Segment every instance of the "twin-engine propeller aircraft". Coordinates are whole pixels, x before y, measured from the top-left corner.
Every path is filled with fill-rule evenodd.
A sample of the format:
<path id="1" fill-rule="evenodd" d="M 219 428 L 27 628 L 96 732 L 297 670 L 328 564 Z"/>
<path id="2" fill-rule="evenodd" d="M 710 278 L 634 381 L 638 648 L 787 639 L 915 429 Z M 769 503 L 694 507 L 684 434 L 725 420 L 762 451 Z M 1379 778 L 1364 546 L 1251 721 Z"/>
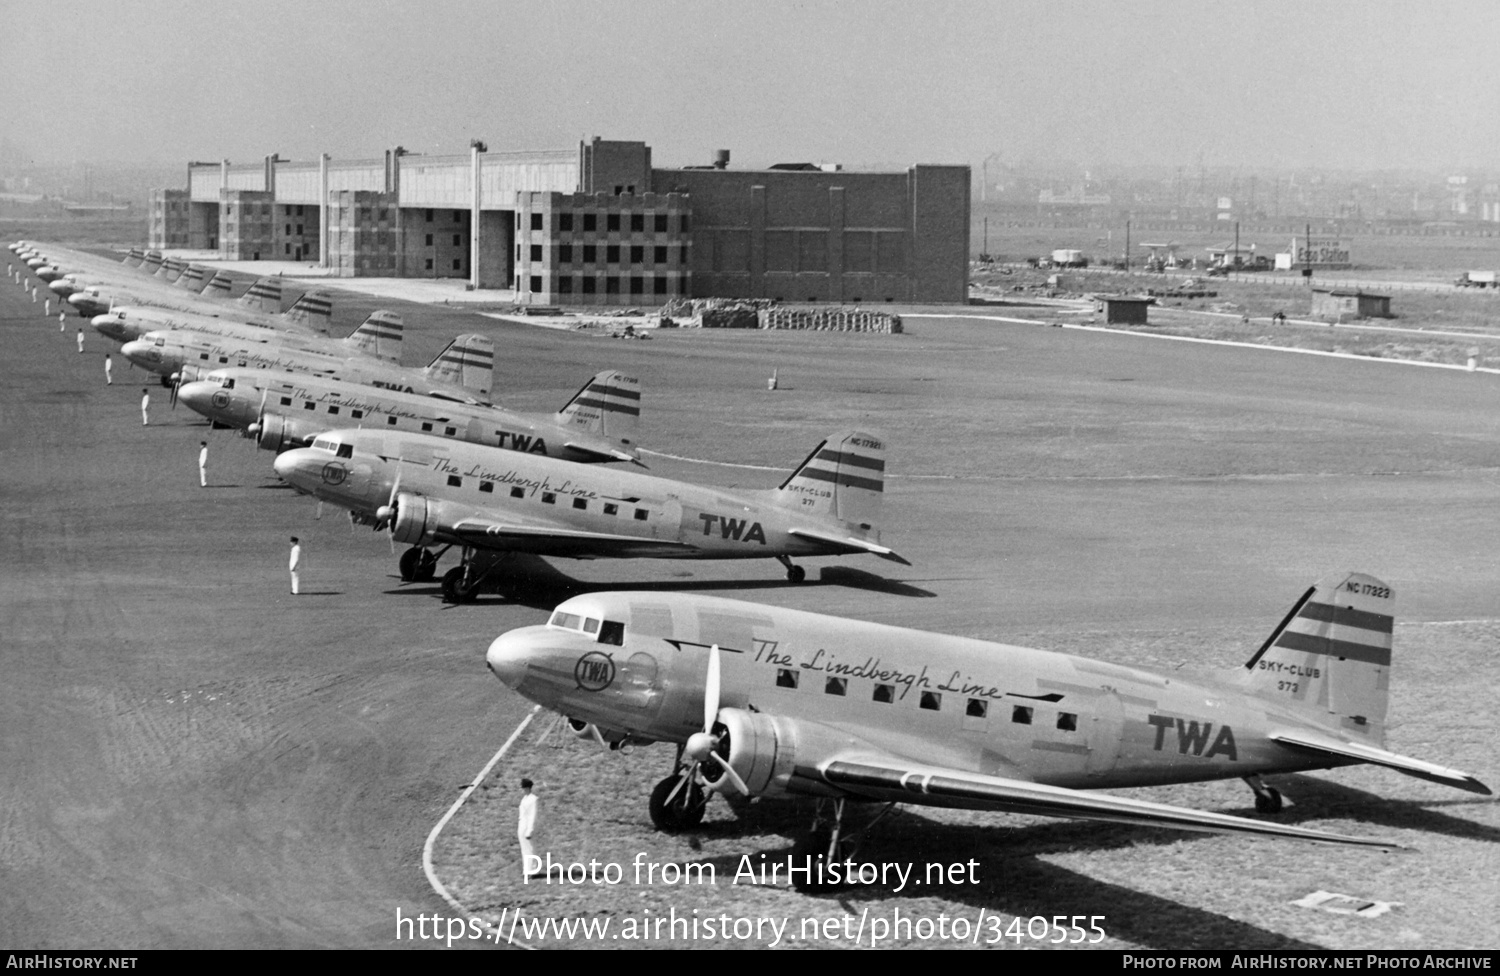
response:
<path id="1" fill-rule="evenodd" d="M 778 559 L 794 583 L 805 579 L 805 569 L 790 562 L 793 557 L 867 553 L 906 564 L 906 560 L 879 543 L 878 523 L 883 490 L 884 442 L 870 433 L 839 433 L 821 442 L 778 490 L 732 491 L 702 487 L 622 469 L 622 465 L 585 465 L 425 435 L 388 434 L 380 430 L 341 429 L 318 435 L 312 447 L 285 452 L 275 460 L 276 474 L 302 492 L 351 510 L 354 519 L 389 527 L 393 540 L 422 548 L 432 544 L 462 547 L 462 563 L 442 577 L 443 596 L 450 602 L 472 601 L 513 552 L 572 558 Z"/>
<path id="2" fill-rule="evenodd" d="M 1242 777 L 1253 787 L 1259 812 L 1278 812 L 1282 797 L 1261 776 L 1368 762 L 1486 796 L 1490 789 L 1466 773 L 1389 752 L 1384 746 L 1393 625 L 1391 588 L 1371 576 L 1351 574 L 1327 577 L 1306 592 L 1234 680 L 1203 684 L 1068 655 L 691 594 L 602 591 L 560 603 L 546 625 L 511 630 L 489 645 L 487 666 L 506 685 L 612 743 L 665 741 L 678 744 L 676 770 L 651 793 L 649 814 L 660 830 L 684 830 L 701 820 L 708 793 L 807 796 L 821 801 L 812 830 L 795 845 L 794 862 L 841 864 L 853 854 L 842 817 L 848 802 L 909 803 L 1106 821 L 1209 832 L 1254 834 L 1392 848 L 1391 843 L 1097 793 L 1092 790 Z"/>
<path id="3" fill-rule="evenodd" d="M 302 295 L 290 308 L 282 313 L 283 287 L 280 278 L 258 279 L 244 295 L 228 306 L 211 306 L 206 303 L 196 309 L 166 308 L 153 304 L 116 303 L 106 311 L 91 319 L 91 324 L 104 335 L 121 343 L 132 341 L 152 332 L 174 330 L 229 336 L 256 341 L 278 341 L 293 336 L 327 341 L 332 315 L 332 294 L 325 291 L 312 291 Z M 399 359 L 399 336 L 391 352 Z"/>
<path id="4" fill-rule="evenodd" d="M 174 331 L 154 332 L 124 345 L 121 352 L 136 365 L 162 376 L 164 385 L 176 387 L 205 377 L 215 370 L 230 366 L 325 376 L 354 383 L 472 403 L 489 403 L 493 374 L 494 345 L 488 337 L 476 334 L 458 336 L 424 369 L 406 368 L 373 353 L 399 333 L 400 319 L 392 312 L 376 311 L 358 329 L 344 340 L 322 340 L 344 348 L 340 352 L 308 347 L 306 340 L 257 342 L 207 334 Z"/>
<path id="5" fill-rule="evenodd" d="M 264 449 L 278 452 L 308 445 L 329 426 L 353 422 L 390 432 L 426 433 L 584 463 L 638 460 L 635 438 L 641 396 L 639 379 L 614 370 L 601 372 L 584 385 L 557 414 L 537 415 L 371 387 L 310 374 L 292 374 L 247 368 L 225 368 L 211 372 L 206 379 L 183 385 L 179 400 L 218 425 L 241 429 Z"/>

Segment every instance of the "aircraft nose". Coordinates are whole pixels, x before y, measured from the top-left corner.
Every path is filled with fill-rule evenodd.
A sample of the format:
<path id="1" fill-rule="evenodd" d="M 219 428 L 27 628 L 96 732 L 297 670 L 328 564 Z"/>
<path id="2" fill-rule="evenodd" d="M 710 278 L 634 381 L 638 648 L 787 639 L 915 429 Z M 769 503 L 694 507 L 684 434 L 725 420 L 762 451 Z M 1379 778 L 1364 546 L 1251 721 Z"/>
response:
<path id="1" fill-rule="evenodd" d="M 49 289 L 60 296 L 65 298 L 77 290 L 77 286 L 71 281 L 66 278 L 59 278 L 48 283 Z"/>
<path id="2" fill-rule="evenodd" d="M 121 351 L 124 356 L 132 362 L 148 369 L 159 363 L 161 358 L 153 343 L 140 340 L 134 340 L 123 345 Z M 99 329 L 99 323 L 96 319 L 94 325 Z M 107 318 L 106 315 L 99 318 Z"/>
<path id="3" fill-rule="evenodd" d="M 491 643 L 486 654 L 486 663 L 491 672 L 508 687 L 516 689 L 525 677 L 531 652 L 530 634 L 536 628 L 523 628 L 503 633 Z"/>
<path id="4" fill-rule="evenodd" d="M 280 479 L 298 488 L 306 487 L 307 476 L 314 461 L 313 455 L 317 454 L 317 459 L 325 460 L 330 456 L 324 452 L 315 452 L 305 448 L 300 448 L 281 453 L 273 463 L 273 468 Z"/>
<path id="5" fill-rule="evenodd" d="M 213 394 L 220 389 L 220 385 L 214 382 L 198 380 L 181 385 L 177 395 L 178 400 L 194 411 L 206 416 L 210 416 Z"/>

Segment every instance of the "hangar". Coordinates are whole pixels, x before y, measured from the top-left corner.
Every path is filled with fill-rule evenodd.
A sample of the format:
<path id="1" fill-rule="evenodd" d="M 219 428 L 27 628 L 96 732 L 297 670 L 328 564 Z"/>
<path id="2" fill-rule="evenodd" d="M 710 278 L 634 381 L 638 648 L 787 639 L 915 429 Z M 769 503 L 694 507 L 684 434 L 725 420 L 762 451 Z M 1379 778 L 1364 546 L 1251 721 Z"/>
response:
<path id="1" fill-rule="evenodd" d="M 257 164 L 189 162 L 186 188 L 152 192 L 149 242 L 152 247 L 216 250 L 222 259 L 315 261 L 340 276 L 465 278 L 473 288 L 514 289 L 518 302 L 590 305 L 662 304 L 679 297 L 737 297 L 819 302 L 965 302 L 967 295 L 970 167 L 920 164 L 901 172 L 848 172 L 836 167 L 780 165 L 764 170 L 732 170 L 727 150 L 719 150 L 711 165 L 655 169 L 648 144 L 595 139 L 564 150 L 493 152 L 476 140 L 468 155 L 421 156 L 397 147 L 382 159 L 290 161 L 273 154 Z"/>

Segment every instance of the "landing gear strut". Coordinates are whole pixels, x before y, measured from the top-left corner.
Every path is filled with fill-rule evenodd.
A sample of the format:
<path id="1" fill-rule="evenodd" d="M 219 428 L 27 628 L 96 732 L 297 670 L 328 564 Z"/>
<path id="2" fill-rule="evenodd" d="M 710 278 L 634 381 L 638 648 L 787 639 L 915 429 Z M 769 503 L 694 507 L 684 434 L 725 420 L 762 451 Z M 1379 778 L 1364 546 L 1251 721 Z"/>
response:
<path id="1" fill-rule="evenodd" d="M 793 876 L 794 889 L 803 893 L 822 893 L 835 891 L 844 886 L 846 870 L 843 865 L 856 857 L 860 837 L 894 808 L 894 803 L 887 804 L 863 829 L 849 831 L 842 825 L 846 799 L 818 800 L 812 829 L 793 844 L 792 865 L 799 869 L 807 866 L 808 872 L 798 871 Z M 829 871 L 829 865 L 840 865 L 835 871 Z"/>
<path id="2" fill-rule="evenodd" d="M 804 567 L 798 566 L 793 564 L 788 556 L 780 555 L 775 558 L 787 569 L 787 579 L 794 583 L 800 583 L 804 581 L 806 577 L 806 571 Z"/>
<path id="3" fill-rule="evenodd" d="M 1243 777 L 1255 794 L 1256 811 L 1265 814 L 1277 814 L 1283 809 L 1283 797 L 1277 789 L 1265 785 L 1259 773 Z"/>

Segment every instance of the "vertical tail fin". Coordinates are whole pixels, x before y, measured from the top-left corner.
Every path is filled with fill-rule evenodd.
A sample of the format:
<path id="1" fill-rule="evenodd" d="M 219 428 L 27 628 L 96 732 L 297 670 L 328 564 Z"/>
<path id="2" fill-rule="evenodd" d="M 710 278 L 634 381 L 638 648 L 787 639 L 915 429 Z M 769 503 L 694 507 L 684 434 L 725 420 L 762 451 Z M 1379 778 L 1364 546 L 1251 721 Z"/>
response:
<path id="1" fill-rule="evenodd" d="M 885 444 L 881 438 L 862 432 L 841 432 L 826 439 L 817 446 L 777 491 L 777 503 L 809 515 L 840 520 L 853 529 L 873 530 L 879 518 L 883 493 Z"/>
<path id="2" fill-rule="evenodd" d="M 634 439 L 640 411 L 641 385 L 639 378 L 613 370 L 598 373 L 574 395 L 556 416 L 556 422 L 560 425 L 627 443 Z"/>
<path id="3" fill-rule="evenodd" d="M 145 253 L 143 249 L 139 248 L 131 248 L 121 262 L 127 265 L 137 267 L 141 265 L 145 258 Z"/>
<path id="4" fill-rule="evenodd" d="M 282 310 L 282 279 L 278 277 L 264 277 L 254 282 L 249 290 L 238 299 L 238 304 L 245 308 L 267 314 L 280 314 Z"/>
<path id="5" fill-rule="evenodd" d="M 457 336 L 432 362 L 424 371 L 430 378 L 463 386 L 477 394 L 487 397 L 491 392 L 493 378 L 494 344 L 487 336 L 475 334 Z"/>
<path id="6" fill-rule="evenodd" d="M 187 267 L 186 263 L 175 259 L 168 258 L 163 260 L 161 265 L 153 276 L 170 283 L 175 281 L 183 274 Z"/>
<path id="7" fill-rule="evenodd" d="M 206 297 L 227 299 L 231 297 L 233 282 L 229 275 L 222 271 L 218 271 L 212 278 L 202 292 Z"/>
<path id="8" fill-rule="evenodd" d="M 164 260 L 160 251 L 147 251 L 142 262 L 139 266 L 142 271 L 149 275 L 154 275 L 160 268 Z"/>
<path id="9" fill-rule="evenodd" d="M 404 323 L 400 314 L 384 310 L 376 310 L 353 333 L 342 341 L 365 354 L 397 363 L 401 360 Z"/>
<path id="10" fill-rule="evenodd" d="M 332 297 L 328 292 L 314 291 L 302 295 L 282 317 L 290 323 L 306 326 L 323 335 L 328 334 L 331 325 L 332 305 Z"/>
<path id="11" fill-rule="evenodd" d="M 197 265 L 189 265 L 173 283 L 175 287 L 179 287 L 194 293 L 202 293 L 208 282 L 208 277 L 204 268 Z"/>
<path id="12" fill-rule="evenodd" d="M 1355 573 L 1325 577 L 1305 593 L 1246 666 L 1246 689 L 1304 713 L 1313 721 L 1373 745 L 1384 745 L 1393 627 L 1393 591 L 1375 577 Z"/>

